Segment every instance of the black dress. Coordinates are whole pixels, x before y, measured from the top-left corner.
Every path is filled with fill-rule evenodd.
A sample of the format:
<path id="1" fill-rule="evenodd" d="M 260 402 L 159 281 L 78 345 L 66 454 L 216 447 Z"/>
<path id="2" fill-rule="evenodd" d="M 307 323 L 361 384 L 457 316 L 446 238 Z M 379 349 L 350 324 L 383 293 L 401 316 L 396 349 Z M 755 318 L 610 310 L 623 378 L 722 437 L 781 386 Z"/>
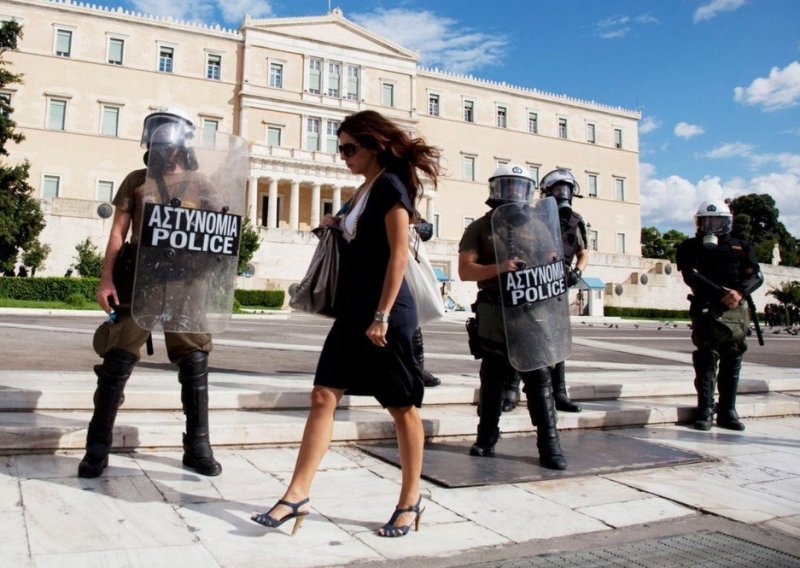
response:
<path id="1" fill-rule="evenodd" d="M 373 183 L 364 209 L 358 220 L 355 238 L 348 242 L 339 237 L 340 256 L 338 281 L 334 305 L 335 321 L 325 342 L 317 367 L 314 384 L 344 390 L 349 395 L 373 395 L 383 407 L 421 406 L 424 392 L 423 379 L 414 358 L 411 338 L 418 325 L 416 307 L 407 282 L 403 280 L 389 317 L 386 347 L 379 347 L 370 342 L 366 335 L 379 302 L 390 256 L 390 248 L 386 232 L 385 215 L 399 202 L 411 215 L 414 210 L 405 187 L 396 175 L 383 173 Z"/>

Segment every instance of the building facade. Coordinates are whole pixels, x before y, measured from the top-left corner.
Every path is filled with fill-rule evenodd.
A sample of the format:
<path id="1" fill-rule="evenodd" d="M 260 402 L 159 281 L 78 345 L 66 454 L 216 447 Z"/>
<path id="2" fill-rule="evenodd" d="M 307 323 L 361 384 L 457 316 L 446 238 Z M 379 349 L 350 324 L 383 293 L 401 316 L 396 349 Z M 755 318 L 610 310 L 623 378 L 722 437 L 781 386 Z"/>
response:
<path id="1" fill-rule="evenodd" d="M 557 167 L 570 169 L 581 184 L 583 197 L 573 205 L 588 220 L 593 274 L 610 284 L 630 281 L 632 272 L 654 269 L 641 261 L 637 111 L 420 67 L 416 54 L 347 20 L 338 9 L 317 17 L 262 19 L 245 18 L 240 30 L 230 30 L 76 3 L 41 0 L 3 0 L 0 17 L 20 21 L 24 34 L 16 51 L 6 54 L 14 72 L 24 73 L 24 82 L 0 92 L 11 101 L 17 126 L 27 140 L 10 148 L 10 161 L 30 160 L 31 182 L 46 214 L 47 225 L 41 239 L 53 248 L 42 275 L 62 275 L 74 261 L 76 244 L 88 237 L 103 248 L 111 222 L 98 214 L 99 206 L 110 201 L 126 173 L 142 166 L 143 151 L 139 146 L 143 118 L 157 106 L 179 105 L 193 117 L 201 137 L 220 131 L 243 136 L 249 147 L 249 182 L 245 188 L 248 216 L 261 233 L 262 244 L 253 263 L 254 275 L 241 281 L 241 287 L 286 287 L 302 277 L 316 242 L 310 231 L 325 213 L 336 211 L 360 183 L 338 157 L 336 131 L 344 116 L 365 109 L 378 110 L 440 149 L 443 172 L 438 188 L 426 187 L 418 209 L 437 229 L 428 251 L 435 265 L 454 280 L 449 289 L 458 302 L 467 303 L 474 287 L 457 281 L 457 244 L 465 226 L 485 212 L 489 176 L 500 163 L 525 163 L 537 177 Z"/>

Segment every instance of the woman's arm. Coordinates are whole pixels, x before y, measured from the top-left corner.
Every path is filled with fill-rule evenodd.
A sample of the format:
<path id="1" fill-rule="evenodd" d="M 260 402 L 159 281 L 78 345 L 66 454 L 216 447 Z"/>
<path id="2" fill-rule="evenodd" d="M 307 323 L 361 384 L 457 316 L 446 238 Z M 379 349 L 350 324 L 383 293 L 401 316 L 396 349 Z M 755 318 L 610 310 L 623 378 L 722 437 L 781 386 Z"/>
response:
<path id="1" fill-rule="evenodd" d="M 120 250 L 123 245 L 129 229 L 131 221 L 131 214 L 116 208 L 108 241 L 105 253 L 101 276 L 96 297 L 98 303 L 103 310 L 107 313 L 111 312 L 111 307 L 109 303 L 109 296 L 115 305 L 119 305 L 119 300 L 117 295 L 117 291 L 113 282 L 113 269 Z"/>
<path id="2" fill-rule="evenodd" d="M 390 251 L 390 255 L 380 299 L 376 310 L 384 314 L 389 314 L 402 284 L 408 260 L 408 245 L 409 215 L 407 210 L 398 203 L 388 211 L 385 217 L 386 228 Z M 373 321 L 367 330 L 366 335 L 374 344 L 382 347 L 387 345 L 386 334 L 389 324 L 385 322 Z"/>

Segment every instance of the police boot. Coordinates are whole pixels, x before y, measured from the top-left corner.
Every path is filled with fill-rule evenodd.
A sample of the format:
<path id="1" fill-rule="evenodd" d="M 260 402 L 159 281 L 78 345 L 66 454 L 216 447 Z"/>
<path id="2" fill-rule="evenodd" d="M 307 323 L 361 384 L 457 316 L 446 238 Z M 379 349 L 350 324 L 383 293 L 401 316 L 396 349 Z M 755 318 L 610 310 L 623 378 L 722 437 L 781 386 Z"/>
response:
<path id="1" fill-rule="evenodd" d="M 562 361 L 550 368 L 551 380 L 552 387 L 555 404 L 557 410 L 568 412 L 581 412 L 581 407 L 572 401 L 568 395 L 565 382 L 565 363 Z"/>
<path id="2" fill-rule="evenodd" d="M 208 354 L 202 351 L 194 351 L 179 361 L 179 380 L 181 384 L 181 397 L 186 418 L 186 432 L 183 437 L 183 445 L 184 449 L 183 464 L 202 475 L 215 476 L 221 473 L 222 467 L 214 458 L 209 437 L 208 404 Z"/>
<path id="3" fill-rule="evenodd" d="M 495 457 L 495 446 L 500 437 L 500 430 L 496 427 L 492 430 L 483 431 L 479 425 L 478 429 L 477 440 L 471 447 L 469 452 L 471 456 L 484 457 Z"/>
<path id="4" fill-rule="evenodd" d="M 413 355 L 417 363 L 422 375 L 425 387 L 435 387 L 441 384 L 441 380 L 433 375 L 424 368 L 424 346 L 421 328 L 418 327 L 412 335 L 412 343 Z"/>
<path id="5" fill-rule="evenodd" d="M 94 371 L 98 378 L 97 385 L 93 398 L 94 404 L 94 411 L 88 428 L 86 446 L 86 453 L 78 467 L 78 476 L 82 478 L 94 478 L 100 476 L 108 463 L 108 455 L 111 448 L 113 437 L 113 428 L 119 406 L 123 397 L 123 393 L 126 382 L 130 376 L 137 359 L 134 354 L 120 349 L 112 349 L 105 355 L 103 363 L 94 367 Z"/>
<path id="6" fill-rule="evenodd" d="M 549 469 L 560 470 L 566 469 L 567 465 L 560 443 L 557 428 L 557 415 L 551 386 L 547 377 L 538 384 L 526 384 L 527 405 L 532 422 L 537 427 L 537 445 L 541 466 Z M 535 372 L 547 374 L 547 368 Z"/>
<path id="7" fill-rule="evenodd" d="M 715 371 L 716 362 L 713 353 L 706 351 L 695 350 L 692 355 L 693 364 L 695 371 L 695 377 L 694 384 L 697 394 L 697 406 L 695 414 L 694 428 L 700 430 L 707 431 L 711 428 L 713 419 L 714 409 Z"/>
<path id="8" fill-rule="evenodd" d="M 727 357 L 721 358 L 719 366 L 718 386 L 719 392 L 719 402 L 717 408 L 717 415 L 716 422 L 719 427 L 732 430 L 742 431 L 746 428 L 740 420 L 735 405 L 741 367 L 742 355 L 731 358 Z"/>
<path id="9" fill-rule="evenodd" d="M 509 412 L 515 409 L 520 399 L 520 389 L 519 391 L 520 379 L 519 375 L 516 371 L 512 370 L 508 375 L 505 381 L 502 408 L 502 412 Z"/>

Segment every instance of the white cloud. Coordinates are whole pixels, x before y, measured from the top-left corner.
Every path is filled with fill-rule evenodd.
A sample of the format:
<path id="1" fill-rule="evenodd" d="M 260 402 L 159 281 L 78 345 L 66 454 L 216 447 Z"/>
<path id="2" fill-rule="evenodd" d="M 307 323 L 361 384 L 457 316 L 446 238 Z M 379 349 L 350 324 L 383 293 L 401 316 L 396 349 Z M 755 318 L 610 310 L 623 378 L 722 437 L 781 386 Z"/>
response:
<path id="1" fill-rule="evenodd" d="M 607 17 L 597 22 L 596 27 L 596 33 L 602 39 L 616 39 L 626 36 L 631 30 L 633 25 L 659 23 L 656 18 L 647 14 L 632 17 L 623 15 Z"/>
<path id="2" fill-rule="evenodd" d="M 720 13 L 727 12 L 731 12 L 736 10 L 745 4 L 745 0 L 712 0 L 711 2 L 700 7 L 695 11 L 693 19 L 696 22 L 712 19 L 713 18 Z"/>
<path id="3" fill-rule="evenodd" d="M 246 12 L 255 17 L 267 17 L 272 15 L 273 11 L 270 0 L 173 0 L 166 2 L 159 0 L 133 0 L 134 9 L 147 14 L 165 17 L 170 17 L 176 20 L 210 23 L 216 20 L 216 14 L 219 13 L 222 23 L 238 27 Z"/>
<path id="4" fill-rule="evenodd" d="M 686 122 L 679 122 L 674 128 L 674 135 L 682 138 L 689 139 L 695 136 L 703 134 L 705 131 L 702 127 L 698 125 L 694 125 Z"/>
<path id="5" fill-rule="evenodd" d="M 794 61 L 782 69 L 775 67 L 771 69 L 768 77 L 760 77 L 756 79 L 747 87 L 735 87 L 734 92 L 734 100 L 748 106 L 760 105 L 767 111 L 782 109 L 797 105 L 800 100 L 800 61 Z"/>
<path id="6" fill-rule="evenodd" d="M 757 153 L 754 146 L 739 142 L 723 144 L 702 155 L 704 157 L 714 159 L 737 158 L 743 158 L 747 160 L 751 168 L 755 170 L 761 168 L 777 166 L 786 173 L 794 175 L 800 175 L 800 154 L 793 154 L 788 152 L 774 153 Z"/>
<path id="7" fill-rule="evenodd" d="M 655 130 L 659 128 L 662 124 L 654 117 L 648 116 L 639 122 L 639 134 L 646 134 Z"/>
<path id="8" fill-rule="evenodd" d="M 508 40 L 499 34 L 495 36 L 459 27 L 458 22 L 450 18 L 438 16 L 430 11 L 414 11 L 403 8 L 381 9 L 374 12 L 349 15 L 356 22 L 371 31 L 407 48 L 420 50 L 420 61 L 423 65 L 444 69 L 458 73 L 467 74 L 489 65 L 498 65 L 504 62 Z"/>
<path id="9" fill-rule="evenodd" d="M 704 155 L 706 157 L 716 159 L 720 158 L 743 157 L 751 157 L 753 154 L 753 146 L 751 145 L 738 142 L 733 143 L 727 143 L 717 147 Z"/>
<path id="10" fill-rule="evenodd" d="M 655 167 L 651 164 L 642 163 L 640 166 L 642 227 L 654 226 L 663 230 L 676 229 L 689 235 L 694 234 L 694 224 L 693 217 L 699 204 L 708 199 L 717 199 L 734 198 L 751 193 L 772 195 L 780 212 L 779 219 L 793 236 L 800 236 L 800 200 L 796 198 L 800 193 L 800 173 L 776 172 L 753 177 L 748 180 L 737 177 L 724 181 L 719 176 L 707 176 L 695 183 L 676 175 L 658 178 Z"/>

